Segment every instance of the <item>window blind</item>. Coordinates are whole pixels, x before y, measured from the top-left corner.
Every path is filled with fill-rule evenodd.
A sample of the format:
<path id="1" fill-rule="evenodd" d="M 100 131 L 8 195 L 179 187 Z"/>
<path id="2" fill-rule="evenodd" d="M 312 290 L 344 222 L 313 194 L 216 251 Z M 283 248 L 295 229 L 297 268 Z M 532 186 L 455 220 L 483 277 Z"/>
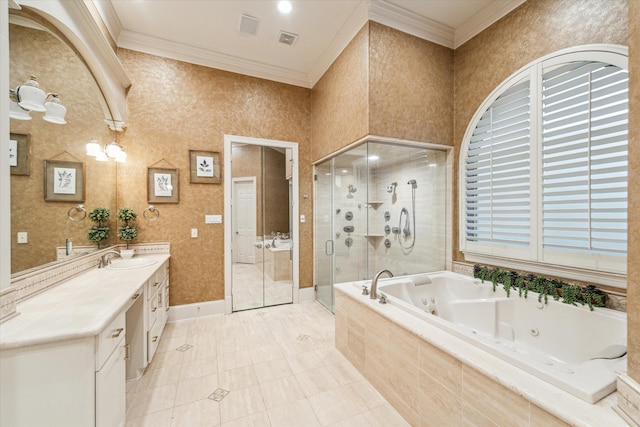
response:
<path id="1" fill-rule="evenodd" d="M 567 64 L 543 75 L 542 82 L 542 139 L 541 143 L 542 169 L 541 175 L 542 207 L 542 244 L 544 249 L 594 253 L 626 255 L 627 229 L 627 162 L 628 124 L 628 72 L 618 67 L 598 62 L 577 62 Z"/>
<path id="2" fill-rule="evenodd" d="M 466 212 L 465 225 L 466 239 L 473 242 L 492 243 L 525 246 L 529 244 L 531 231 L 529 215 L 530 175 L 530 87 L 529 80 L 507 89 L 483 114 L 476 127 L 469 143 L 465 167 L 465 198 Z"/>

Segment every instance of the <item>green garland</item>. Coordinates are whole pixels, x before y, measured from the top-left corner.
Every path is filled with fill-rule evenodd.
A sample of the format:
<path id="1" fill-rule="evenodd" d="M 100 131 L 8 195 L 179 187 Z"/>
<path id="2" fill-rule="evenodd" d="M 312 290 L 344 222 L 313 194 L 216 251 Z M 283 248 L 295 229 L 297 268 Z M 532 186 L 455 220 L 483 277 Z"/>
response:
<path id="1" fill-rule="evenodd" d="M 607 299 L 607 294 L 597 288 L 593 285 L 582 287 L 574 284 L 570 284 L 558 279 L 551 279 L 541 276 L 533 274 L 521 274 L 515 271 L 509 271 L 499 268 L 493 268 L 476 264 L 474 267 L 474 278 L 492 282 L 494 293 L 498 284 L 502 285 L 509 298 L 511 289 L 517 288 L 519 297 L 527 298 L 529 290 L 538 293 L 538 301 L 547 304 L 549 295 L 556 301 L 562 299 L 563 303 L 576 306 L 577 304 L 588 305 L 591 311 L 595 307 L 604 307 Z"/>

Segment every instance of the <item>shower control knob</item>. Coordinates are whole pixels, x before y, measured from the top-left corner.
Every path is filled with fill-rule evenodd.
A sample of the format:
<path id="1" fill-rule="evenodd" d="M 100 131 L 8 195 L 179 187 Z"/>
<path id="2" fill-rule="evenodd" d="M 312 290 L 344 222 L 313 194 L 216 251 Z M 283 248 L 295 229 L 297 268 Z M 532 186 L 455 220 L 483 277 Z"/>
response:
<path id="1" fill-rule="evenodd" d="M 389 221 L 391 217 L 391 215 L 389 211 L 387 211 L 384 213 L 384 217 L 385 221 Z"/>
<path id="2" fill-rule="evenodd" d="M 345 218 L 347 221 L 351 221 L 353 218 L 353 213 L 350 211 L 349 211 L 345 213 Z"/>

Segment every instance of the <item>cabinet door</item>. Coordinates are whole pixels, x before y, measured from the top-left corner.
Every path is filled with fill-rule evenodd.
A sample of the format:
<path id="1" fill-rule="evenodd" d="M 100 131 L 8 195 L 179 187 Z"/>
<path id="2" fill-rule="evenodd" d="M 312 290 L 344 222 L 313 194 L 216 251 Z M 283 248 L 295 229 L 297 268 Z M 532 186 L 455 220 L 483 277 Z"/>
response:
<path id="1" fill-rule="evenodd" d="M 105 427 L 124 426 L 125 423 L 126 399 L 125 377 L 126 373 L 125 350 L 125 342 L 124 335 L 100 371 L 96 372 L 96 427 Z"/>

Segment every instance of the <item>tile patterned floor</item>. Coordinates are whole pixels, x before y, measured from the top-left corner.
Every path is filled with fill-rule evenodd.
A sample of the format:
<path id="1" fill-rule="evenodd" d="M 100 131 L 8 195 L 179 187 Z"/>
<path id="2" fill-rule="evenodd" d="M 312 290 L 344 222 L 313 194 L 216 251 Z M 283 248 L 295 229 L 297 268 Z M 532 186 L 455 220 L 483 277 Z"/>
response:
<path id="1" fill-rule="evenodd" d="M 241 312 L 222 316 L 211 316 L 167 324 L 154 359 L 141 379 L 127 383 L 127 427 L 142 426 L 164 427 L 233 426 L 305 426 L 375 427 L 408 426 L 406 422 L 334 347 L 334 318 L 314 301 Z"/>

